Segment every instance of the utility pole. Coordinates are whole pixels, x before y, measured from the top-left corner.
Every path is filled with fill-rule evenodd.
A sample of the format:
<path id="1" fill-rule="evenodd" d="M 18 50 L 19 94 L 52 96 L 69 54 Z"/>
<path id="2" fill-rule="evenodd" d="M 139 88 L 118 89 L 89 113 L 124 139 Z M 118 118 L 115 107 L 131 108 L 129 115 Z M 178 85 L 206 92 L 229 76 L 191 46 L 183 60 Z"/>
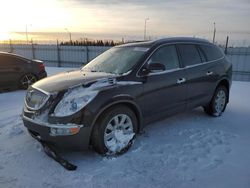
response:
<path id="1" fill-rule="evenodd" d="M 226 56 L 227 55 L 227 51 L 228 47 L 229 36 L 227 36 L 226 40 L 225 51 Z"/>
<path id="2" fill-rule="evenodd" d="M 64 29 L 68 32 L 70 40 L 70 44 L 72 44 L 71 32 L 66 28 Z"/>
<path id="3" fill-rule="evenodd" d="M 150 19 L 148 18 L 145 19 L 144 28 L 144 40 L 146 40 L 146 35 L 147 25 L 147 21 Z"/>
<path id="4" fill-rule="evenodd" d="M 213 39 L 213 43 L 215 43 L 215 39 L 216 31 L 216 23 L 214 21 L 214 26 Z"/>
<path id="5" fill-rule="evenodd" d="M 27 45 L 29 42 L 28 35 L 28 25 L 26 23 L 25 29 L 26 37 Z M 31 23 L 29 26 L 32 26 Z"/>
<path id="6" fill-rule="evenodd" d="M 26 39 L 28 45 L 28 36 L 27 23 L 26 25 Z"/>

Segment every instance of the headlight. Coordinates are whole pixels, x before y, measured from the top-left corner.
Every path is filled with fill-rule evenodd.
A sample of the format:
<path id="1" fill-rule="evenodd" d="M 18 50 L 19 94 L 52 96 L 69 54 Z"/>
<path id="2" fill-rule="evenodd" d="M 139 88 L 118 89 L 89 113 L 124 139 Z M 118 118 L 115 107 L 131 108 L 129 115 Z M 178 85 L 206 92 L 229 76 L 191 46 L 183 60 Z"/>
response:
<path id="1" fill-rule="evenodd" d="M 98 93 L 98 91 L 91 91 L 86 88 L 84 88 L 81 86 L 69 90 L 66 92 L 61 100 L 57 105 L 54 111 L 54 116 L 58 117 L 62 117 L 71 115 L 79 111 L 91 101 L 93 100 Z"/>

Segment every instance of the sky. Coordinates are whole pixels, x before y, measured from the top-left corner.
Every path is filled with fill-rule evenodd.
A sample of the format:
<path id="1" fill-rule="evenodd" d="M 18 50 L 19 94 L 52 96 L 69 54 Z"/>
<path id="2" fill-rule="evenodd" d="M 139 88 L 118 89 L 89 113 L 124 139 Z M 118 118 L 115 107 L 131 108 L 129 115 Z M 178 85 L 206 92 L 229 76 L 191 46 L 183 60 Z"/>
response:
<path id="1" fill-rule="evenodd" d="M 193 36 L 212 39 L 214 26 L 214 21 L 216 24 L 216 40 L 224 40 L 228 34 L 231 40 L 250 40 L 250 0 L 164 0 L 125 0 L 121 1 L 117 0 L 21 0 L 0 0 L 1 11 L 0 12 L 0 40 L 17 39 L 26 39 L 26 27 L 27 29 L 28 39 L 41 40 L 45 38 L 50 39 L 69 40 L 69 32 L 71 33 L 72 39 L 99 38 L 109 39 L 142 40 L 144 36 L 144 29 L 145 19 L 148 18 L 147 23 L 147 38 L 155 39 L 170 36 Z"/>

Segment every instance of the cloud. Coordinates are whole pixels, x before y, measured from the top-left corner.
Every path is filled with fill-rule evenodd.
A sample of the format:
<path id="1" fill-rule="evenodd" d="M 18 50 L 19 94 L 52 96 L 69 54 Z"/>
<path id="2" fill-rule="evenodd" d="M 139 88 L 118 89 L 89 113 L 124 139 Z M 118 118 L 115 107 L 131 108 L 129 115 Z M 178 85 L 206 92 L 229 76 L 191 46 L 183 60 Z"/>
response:
<path id="1" fill-rule="evenodd" d="M 144 22 L 145 18 L 151 18 L 147 23 L 147 32 L 148 36 L 156 37 L 181 35 L 186 36 L 190 36 L 211 37 L 213 30 L 213 23 L 216 22 L 217 32 L 217 36 L 224 39 L 226 35 L 233 35 L 236 37 L 249 37 L 250 26 L 249 22 L 250 14 L 250 0 L 157 0 L 68 0 L 56 0 L 36 1 L 28 0 L 31 1 L 29 11 L 25 11 L 25 20 L 21 14 L 20 16 L 12 15 L 13 19 L 7 19 L 8 25 L 13 25 L 13 30 L 17 31 L 16 27 L 17 23 L 13 24 L 15 20 L 19 18 L 21 25 L 19 30 L 23 32 L 25 23 L 33 23 L 29 30 L 46 32 L 50 31 L 59 33 L 66 32 L 64 28 L 68 28 L 72 32 L 76 32 L 91 36 L 97 35 L 123 37 L 128 37 L 135 36 L 138 40 L 143 38 L 144 28 Z M 33 14 L 30 17 L 30 11 L 39 12 L 41 8 L 47 12 L 43 14 Z M 17 0 L 21 6 L 25 7 L 28 5 Z M 18 6 L 17 10 L 24 10 Z"/>
<path id="2" fill-rule="evenodd" d="M 250 30 L 249 18 L 250 16 L 250 4 L 249 0 L 238 0 L 237 2 L 234 0 L 157 0 L 127 0 L 123 1 L 115 0 L 72 0 L 68 1 L 62 0 L 71 4 L 71 6 L 76 8 L 80 11 L 83 8 L 89 8 L 91 11 L 93 16 L 96 17 L 96 21 L 102 25 L 104 32 L 120 34 L 121 35 L 139 35 L 143 33 L 144 23 L 144 19 L 148 17 L 151 19 L 148 22 L 148 34 L 154 36 L 177 35 L 192 35 L 209 36 L 213 29 L 213 22 L 216 22 L 218 34 L 222 30 L 221 34 L 229 33 L 243 33 Z"/>

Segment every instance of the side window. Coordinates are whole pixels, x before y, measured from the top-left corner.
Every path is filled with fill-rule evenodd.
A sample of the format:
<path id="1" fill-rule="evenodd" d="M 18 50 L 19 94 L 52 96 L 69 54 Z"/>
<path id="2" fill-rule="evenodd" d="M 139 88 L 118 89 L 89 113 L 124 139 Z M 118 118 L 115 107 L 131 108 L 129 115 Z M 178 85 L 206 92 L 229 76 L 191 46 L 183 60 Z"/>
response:
<path id="1" fill-rule="evenodd" d="M 207 61 L 212 61 L 220 58 L 223 57 L 223 53 L 220 50 L 220 49 L 215 46 L 209 45 L 200 45 L 200 47 L 205 54 L 207 58 Z"/>
<path id="2" fill-rule="evenodd" d="M 173 45 L 170 45 L 159 48 L 155 53 L 154 53 L 148 61 L 148 64 L 153 63 L 159 63 L 164 65 L 166 69 L 167 70 L 176 69 L 174 68 L 179 68 L 179 64 L 178 57 L 175 46 Z"/>
<path id="3" fill-rule="evenodd" d="M 182 45 L 178 45 L 178 48 L 180 52 L 183 64 L 186 66 L 194 65 L 197 64 L 201 63 L 201 58 L 197 49 L 195 45 L 189 44 L 184 44 Z"/>
<path id="4" fill-rule="evenodd" d="M 6 56 L 6 63 L 10 66 L 23 66 L 26 62 L 26 60 L 25 59 L 10 55 L 11 56 Z"/>
<path id="5" fill-rule="evenodd" d="M 25 60 L 21 58 L 15 56 L 7 55 L 4 55 L 0 56 L 0 61 L 2 65 L 7 66 L 15 66 L 20 65 L 20 66 L 24 64 L 25 62 Z"/>
<path id="6" fill-rule="evenodd" d="M 27 62 L 25 59 L 13 56 L 14 57 L 10 57 L 11 61 L 14 65 L 21 65 Z"/>
<path id="7" fill-rule="evenodd" d="M 0 58 L 0 64 L 3 66 L 8 66 L 10 64 L 10 60 L 8 56 L 4 55 L 1 55 Z"/>
<path id="8" fill-rule="evenodd" d="M 201 50 L 198 46 L 197 50 L 198 49 L 202 62 L 206 62 L 206 60 L 207 62 L 206 57 L 204 53 L 203 50 Z"/>

